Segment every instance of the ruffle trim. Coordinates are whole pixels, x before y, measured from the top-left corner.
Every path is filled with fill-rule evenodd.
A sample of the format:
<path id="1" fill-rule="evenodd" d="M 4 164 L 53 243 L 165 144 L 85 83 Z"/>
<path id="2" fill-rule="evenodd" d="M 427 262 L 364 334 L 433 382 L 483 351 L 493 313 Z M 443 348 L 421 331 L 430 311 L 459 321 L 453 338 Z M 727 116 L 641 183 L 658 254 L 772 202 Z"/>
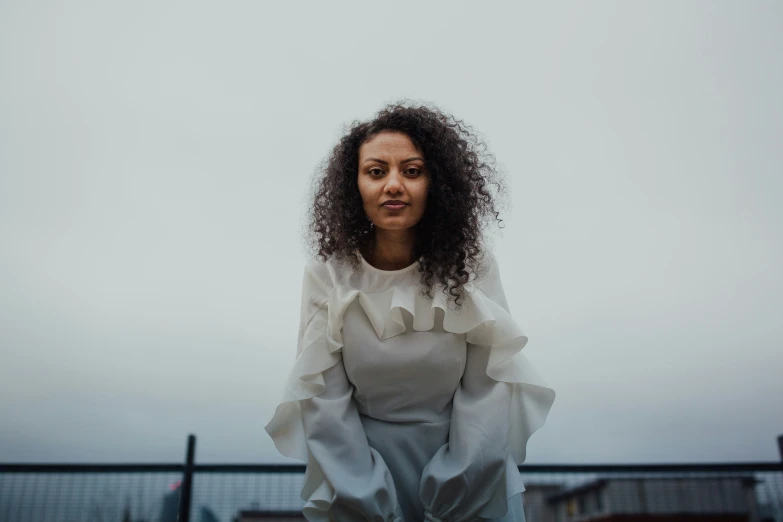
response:
<path id="1" fill-rule="evenodd" d="M 335 516 L 330 512 L 336 496 L 336 491 L 325 477 L 317 462 L 314 462 L 307 467 L 301 498 L 307 502 L 302 509 L 302 513 L 308 522 L 333 522 Z M 393 514 L 389 512 L 386 522 L 404 522 L 401 508 L 397 505 Z M 373 448 L 369 448 L 375 459 L 382 459 L 379 453 Z M 391 482 L 391 476 L 388 481 Z"/>
<path id="2" fill-rule="evenodd" d="M 556 395 L 522 351 L 529 339 L 502 305 L 495 302 L 471 281 L 464 288 L 462 308 L 457 310 L 447 299 L 439 284 L 433 286 L 433 300 L 420 295 L 418 285 L 395 286 L 384 292 L 365 293 L 357 289 L 338 285 L 332 288 L 324 305 L 329 309 L 326 336 L 319 336 L 303 347 L 288 377 L 283 396 L 271 421 L 264 427 L 280 453 L 307 463 L 308 453 L 298 401 L 319 395 L 325 388 L 322 373 L 336 364 L 342 356 L 342 340 L 343 314 L 354 299 L 358 299 L 379 338 L 383 340 L 406 332 L 401 310 L 409 312 L 413 318 L 413 330 L 424 331 L 434 329 L 436 308 L 444 311 L 443 327 L 448 333 L 465 334 L 467 342 L 491 347 L 486 373 L 491 379 L 513 385 L 513 390 L 509 431 L 509 449 L 517 466 L 526 459 L 526 445 L 532 434 L 544 425 Z M 478 514 L 487 518 L 502 516 L 507 512 L 507 499 L 525 489 L 520 480 L 514 480 L 506 473 L 506 488 L 499 488 L 497 497 Z M 323 481 L 323 475 L 308 473 L 303 491 L 315 492 Z"/>

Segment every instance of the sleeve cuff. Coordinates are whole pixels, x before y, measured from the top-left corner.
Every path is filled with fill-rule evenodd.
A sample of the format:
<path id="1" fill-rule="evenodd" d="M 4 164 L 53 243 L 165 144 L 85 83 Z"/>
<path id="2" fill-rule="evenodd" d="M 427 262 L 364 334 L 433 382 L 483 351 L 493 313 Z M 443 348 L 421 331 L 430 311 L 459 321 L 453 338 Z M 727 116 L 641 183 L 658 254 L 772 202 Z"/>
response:
<path id="1" fill-rule="evenodd" d="M 401 508 L 398 505 L 395 511 L 395 514 L 389 517 L 389 519 L 393 522 L 405 522 Z"/>
<path id="2" fill-rule="evenodd" d="M 441 519 L 434 516 L 428 511 L 425 511 L 425 521 L 430 522 L 445 522 L 441 520 Z"/>

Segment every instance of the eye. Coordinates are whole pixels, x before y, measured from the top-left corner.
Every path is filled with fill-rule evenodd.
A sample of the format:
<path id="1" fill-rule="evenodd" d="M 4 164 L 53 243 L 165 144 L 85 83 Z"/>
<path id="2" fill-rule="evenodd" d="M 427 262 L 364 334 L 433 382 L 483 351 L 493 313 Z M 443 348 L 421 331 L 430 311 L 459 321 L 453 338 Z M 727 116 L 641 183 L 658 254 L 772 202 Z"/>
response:
<path id="1" fill-rule="evenodd" d="M 375 175 L 373 173 L 377 171 L 380 174 L 376 175 L 379 176 L 384 173 L 383 172 L 380 168 L 374 167 L 370 169 L 369 168 L 368 172 L 370 175 L 375 177 Z"/>
<path id="2" fill-rule="evenodd" d="M 416 167 L 411 167 L 407 169 L 406 168 L 406 172 L 414 171 L 413 175 L 415 176 L 419 174 L 422 171 Z"/>

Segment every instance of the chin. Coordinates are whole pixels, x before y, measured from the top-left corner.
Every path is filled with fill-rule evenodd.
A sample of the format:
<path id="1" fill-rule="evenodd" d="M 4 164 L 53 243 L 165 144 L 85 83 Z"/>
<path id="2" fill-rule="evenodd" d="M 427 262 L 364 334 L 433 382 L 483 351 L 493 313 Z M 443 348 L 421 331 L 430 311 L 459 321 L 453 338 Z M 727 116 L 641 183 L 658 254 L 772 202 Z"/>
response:
<path id="1" fill-rule="evenodd" d="M 381 224 L 376 224 L 376 227 L 385 230 L 406 230 L 411 228 L 415 226 L 415 223 L 385 223 Z"/>

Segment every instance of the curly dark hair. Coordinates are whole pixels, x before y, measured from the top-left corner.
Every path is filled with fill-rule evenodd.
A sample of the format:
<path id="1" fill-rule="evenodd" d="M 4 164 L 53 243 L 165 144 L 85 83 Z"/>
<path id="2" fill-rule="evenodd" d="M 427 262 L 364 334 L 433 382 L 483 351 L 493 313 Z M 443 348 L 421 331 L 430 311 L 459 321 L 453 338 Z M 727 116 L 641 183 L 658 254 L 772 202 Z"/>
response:
<path id="1" fill-rule="evenodd" d="M 367 122 L 354 121 L 345 127 L 343 135 L 316 171 L 310 193 L 309 223 L 304 235 L 311 255 L 315 254 L 323 261 L 333 257 L 338 265 L 348 259 L 353 270 L 361 263 L 355 251 L 366 246 L 374 240 L 374 231 L 365 213 L 358 185 L 359 151 L 361 145 L 382 131 L 395 131 L 405 133 L 423 154 L 430 180 L 425 213 L 415 227 L 416 235 L 414 250 L 422 274 L 423 294 L 432 299 L 433 279 L 443 284 L 443 289 L 459 308 L 464 284 L 470 281 L 470 273 L 479 278 L 487 269 L 482 262 L 488 224 L 497 224 L 503 229 L 498 210 L 507 193 L 505 184 L 493 156 L 472 128 L 430 104 L 415 104 L 400 101 L 387 105 Z"/>

